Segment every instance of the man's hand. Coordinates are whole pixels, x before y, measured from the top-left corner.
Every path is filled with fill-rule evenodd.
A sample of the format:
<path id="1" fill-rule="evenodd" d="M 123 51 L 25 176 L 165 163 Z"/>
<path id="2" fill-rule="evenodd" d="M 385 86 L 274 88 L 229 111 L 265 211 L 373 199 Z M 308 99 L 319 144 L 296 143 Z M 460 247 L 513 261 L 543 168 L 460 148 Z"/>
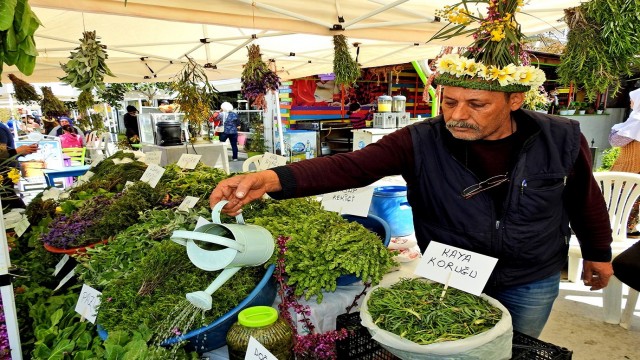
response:
<path id="1" fill-rule="evenodd" d="M 610 262 L 595 262 L 584 260 L 583 263 L 583 272 L 582 276 L 583 282 L 585 286 L 591 286 L 589 290 L 599 290 L 607 286 L 610 278 L 613 274 L 613 270 L 612 266 Z"/>
<path id="2" fill-rule="evenodd" d="M 23 145 L 16 148 L 16 154 L 19 156 L 26 155 L 34 153 L 38 150 L 38 146 L 37 142 L 29 145 Z"/>
<path id="3" fill-rule="evenodd" d="M 213 191 L 210 196 L 210 206 L 212 207 L 222 200 L 228 200 L 229 203 L 221 210 L 224 213 L 231 216 L 237 216 L 241 211 L 242 206 L 262 197 L 265 193 L 282 190 L 278 177 L 275 172 L 268 170 L 258 172 L 240 175 L 221 181 Z"/>

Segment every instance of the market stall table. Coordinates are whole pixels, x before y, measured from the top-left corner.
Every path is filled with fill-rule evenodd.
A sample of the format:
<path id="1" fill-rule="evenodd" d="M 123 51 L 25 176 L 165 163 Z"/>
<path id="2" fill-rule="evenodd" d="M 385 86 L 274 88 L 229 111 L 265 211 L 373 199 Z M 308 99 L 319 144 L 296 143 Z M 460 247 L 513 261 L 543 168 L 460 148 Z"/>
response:
<path id="1" fill-rule="evenodd" d="M 182 154 L 197 154 L 202 155 L 201 162 L 205 165 L 217 168 L 221 168 L 227 173 L 229 173 L 229 164 L 227 147 L 228 143 L 216 141 L 211 143 L 178 145 L 172 146 L 161 146 L 150 144 L 142 144 L 142 151 L 145 153 L 155 151 L 161 152 L 160 166 L 178 162 Z"/>

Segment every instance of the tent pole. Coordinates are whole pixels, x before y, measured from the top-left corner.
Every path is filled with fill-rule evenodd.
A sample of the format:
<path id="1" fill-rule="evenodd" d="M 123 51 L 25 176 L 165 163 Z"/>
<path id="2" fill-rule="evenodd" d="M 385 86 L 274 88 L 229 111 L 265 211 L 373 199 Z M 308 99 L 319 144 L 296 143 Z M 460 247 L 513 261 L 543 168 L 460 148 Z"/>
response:
<path id="1" fill-rule="evenodd" d="M 0 221 L 0 278 L 5 285 L 1 286 L 0 290 L 5 318 L 9 343 L 11 351 L 11 360 L 22 360 L 21 346 L 19 334 L 19 329 L 13 289 L 11 282 L 11 276 L 8 270 L 11 265 L 10 262 L 8 244 L 6 236 L 6 230 L 3 217 Z M 0 199 L 0 214 L 3 215 L 2 208 L 2 203 Z"/>
<path id="2" fill-rule="evenodd" d="M 369 18 L 376 15 L 389 9 L 397 6 L 408 1 L 409 0 L 397 0 L 397 1 L 390 3 L 375 10 L 369 13 L 356 18 L 343 24 L 343 28 L 345 28 L 345 29 L 358 22 Z"/>
<path id="3" fill-rule="evenodd" d="M 278 127 L 279 142 L 281 153 L 282 156 L 286 156 L 285 154 L 284 141 L 283 128 L 282 119 L 280 111 L 279 96 L 279 92 L 275 90 L 271 90 L 273 93 L 275 104 L 276 112 Z M 275 154 L 275 150 L 274 148 L 274 152 Z"/>
<path id="4" fill-rule="evenodd" d="M 221 57 L 212 64 L 216 65 L 228 57 L 232 55 L 245 46 L 254 41 L 255 40 L 251 37 L 241 44 L 237 46 L 226 54 Z"/>
<path id="5" fill-rule="evenodd" d="M 333 25 L 325 22 L 293 12 L 269 5 L 260 3 L 252 0 L 236 0 L 236 1 L 253 6 L 277 13 L 283 15 L 305 21 L 322 26 L 326 28 L 332 28 Z"/>

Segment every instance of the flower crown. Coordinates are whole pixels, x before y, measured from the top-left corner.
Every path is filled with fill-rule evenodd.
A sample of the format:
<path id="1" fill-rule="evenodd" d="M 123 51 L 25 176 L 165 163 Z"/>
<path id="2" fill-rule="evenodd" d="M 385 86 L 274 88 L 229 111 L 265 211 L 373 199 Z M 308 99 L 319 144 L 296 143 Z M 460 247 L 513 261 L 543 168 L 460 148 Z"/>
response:
<path id="1" fill-rule="evenodd" d="M 437 14 L 450 22 L 434 35 L 429 41 L 436 39 L 446 40 L 464 34 L 471 34 L 475 40 L 462 55 L 456 54 L 447 54 L 437 60 L 435 83 L 439 85 L 443 85 L 493 91 L 510 92 L 525 92 L 532 88 L 536 88 L 544 83 L 545 75 L 543 71 L 536 67 L 528 65 L 529 58 L 522 45 L 523 35 L 514 14 L 520 10 L 524 0 L 504 0 L 470 1 L 464 0 L 451 6 L 447 6 Z M 488 3 L 488 12 L 486 16 L 474 15 L 469 8 L 468 3 Z M 478 28 L 466 29 L 472 23 L 479 23 Z"/>

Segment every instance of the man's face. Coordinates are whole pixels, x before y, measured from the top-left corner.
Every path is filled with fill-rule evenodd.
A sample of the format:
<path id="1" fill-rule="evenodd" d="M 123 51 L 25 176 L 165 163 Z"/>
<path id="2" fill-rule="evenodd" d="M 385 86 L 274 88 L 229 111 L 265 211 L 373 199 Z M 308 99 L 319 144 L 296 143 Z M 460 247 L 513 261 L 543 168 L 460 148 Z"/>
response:
<path id="1" fill-rule="evenodd" d="M 502 92 L 469 89 L 458 87 L 445 87 L 443 92 L 442 111 L 447 128 L 455 138 L 466 140 L 494 140 L 503 138 L 512 134 L 515 129 L 511 121 L 510 112 L 516 110 L 521 106 L 523 99 L 523 93 L 514 93 L 507 96 Z"/>
<path id="2" fill-rule="evenodd" d="M 64 119 L 62 120 L 60 120 L 60 126 L 62 126 L 69 125 L 69 121 Z"/>

